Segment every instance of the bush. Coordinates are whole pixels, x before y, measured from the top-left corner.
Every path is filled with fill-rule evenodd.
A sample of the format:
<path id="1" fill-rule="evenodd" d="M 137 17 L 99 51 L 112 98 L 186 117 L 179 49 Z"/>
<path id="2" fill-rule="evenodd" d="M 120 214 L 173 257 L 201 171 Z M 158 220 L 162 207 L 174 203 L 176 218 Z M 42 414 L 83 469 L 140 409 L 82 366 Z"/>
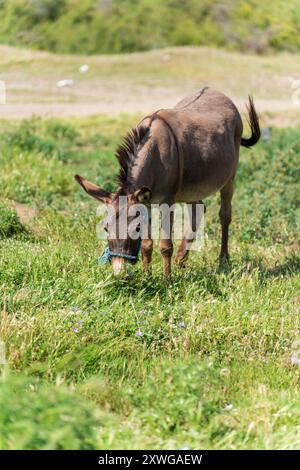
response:
<path id="1" fill-rule="evenodd" d="M 33 119 L 23 121 L 12 130 L 3 135 L 3 144 L 11 149 L 12 152 L 24 152 L 29 153 L 36 152 L 48 158 L 53 157 L 58 159 L 64 161 L 68 158 L 70 152 L 68 148 L 70 143 L 74 143 L 78 135 L 76 131 L 71 126 L 51 120 L 46 122 L 45 126 L 40 126 L 40 123 L 38 119 L 33 118 Z M 58 138 L 60 141 L 58 144 Z"/>
<path id="2" fill-rule="evenodd" d="M 9 208 L 4 204 L 0 202 L 0 239 L 14 237 L 21 234 L 25 234 L 26 231 L 24 227 L 21 223 L 17 214 L 15 211 Z"/>
<path id="3" fill-rule="evenodd" d="M 126 0 L 40 0 L 11 0 L 7 2 L 0 2 L 0 41 L 11 44 L 22 45 L 64 53 L 100 53 L 127 52 L 176 45 L 205 45 L 222 46 L 261 53 L 271 50 L 288 50 L 297 52 L 300 48 L 300 13 L 298 0 L 273 0 L 272 5 L 258 0 L 226 0 L 222 2 L 214 0 L 187 0 L 183 2 L 179 0 Z"/>
<path id="4" fill-rule="evenodd" d="M 33 449 L 53 449 L 57 450 L 66 449 L 92 449 L 97 448 L 97 431 L 98 421 L 89 404 L 82 401 L 67 389 L 53 386 L 46 386 L 34 379 L 22 376 L 10 375 L 6 378 L 0 378 L 0 449 L 20 449 L 24 450 Z"/>

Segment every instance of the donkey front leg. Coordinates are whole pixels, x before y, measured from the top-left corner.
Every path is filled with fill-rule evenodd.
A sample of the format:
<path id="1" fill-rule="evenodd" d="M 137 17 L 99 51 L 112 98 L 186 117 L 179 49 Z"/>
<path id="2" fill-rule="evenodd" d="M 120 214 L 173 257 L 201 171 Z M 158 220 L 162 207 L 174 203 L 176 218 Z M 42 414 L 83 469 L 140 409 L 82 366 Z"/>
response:
<path id="1" fill-rule="evenodd" d="M 172 210 L 167 210 L 165 214 L 162 214 L 161 237 L 159 244 L 160 252 L 163 258 L 163 269 L 165 277 L 169 277 L 171 273 L 171 260 L 173 252 L 172 231 L 174 214 Z"/>
<path id="2" fill-rule="evenodd" d="M 143 263 L 143 268 L 145 271 L 149 269 L 152 260 L 153 246 L 152 233 L 151 229 L 152 225 L 151 215 L 152 217 L 151 208 L 148 208 L 147 216 L 148 214 L 147 222 L 143 227 L 143 235 L 146 237 L 142 239 L 142 244 L 141 248 Z"/>
<path id="3" fill-rule="evenodd" d="M 148 270 L 150 266 L 152 258 L 153 246 L 153 240 L 149 238 L 150 239 L 143 239 L 142 242 L 142 250 L 141 248 L 142 253 L 143 265 L 144 270 Z"/>
<path id="4" fill-rule="evenodd" d="M 222 232 L 221 243 L 220 262 L 227 261 L 229 260 L 228 245 L 228 240 L 229 226 L 231 222 L 231 217 L 232 211 L 231 204 L 233 193 L 233 177 L 221 190 L 221 206 L 219 214 L 220 218 Z"/>
<path id="5" fill-rule="evenodd" d="M 160 248 L 160 252 L 163 258 L 163 267 L 164 275 L 165 277 L 169 277 L 171 273 L 171 260 L 173 252 L 173 245 L 171 237 L 170 239 L 161 239 L 160 242 L 159 246 Z"/>

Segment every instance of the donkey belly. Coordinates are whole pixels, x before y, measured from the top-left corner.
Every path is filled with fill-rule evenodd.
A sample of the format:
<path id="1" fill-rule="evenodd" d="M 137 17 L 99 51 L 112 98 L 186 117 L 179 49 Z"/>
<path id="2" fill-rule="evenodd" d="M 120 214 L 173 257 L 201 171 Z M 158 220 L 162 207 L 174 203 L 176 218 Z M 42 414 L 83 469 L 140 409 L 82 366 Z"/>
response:
<path id="1" fill-rule="evenodd" d="M 238 111 L 232 102 L 223 94 L 211 89 L 206 89 L 197 99 L 192 100 L 190 105 L 182 106 L 178 105 L 175 112 L 171 117 L 174 127 L 178 133 L 178 141 L 180 145 L 181 173 L 181 183 L 176 195 L 176 200 L 184 202 L 192 202 L 209 196 L 222 188 L 234 174 L 237 166 L 239 145 L 242 132 L 242 122 Z"/>
<path id="2" fill-rule="evenodd" d="M 176 196 L 176 201 L 187 202 L 191 202 L 200 200 L 213 194 L 222 188 L 234 174 L 236 169 L 238 156 L 236 153 L 233 141 L 229 146 L 227 141 L 227 145 L 223 145 L 216 149 L 212 148 L 208 153 L 204 149 L 184 155 L 183 164 L 182 182 L 179 190 Z"/>

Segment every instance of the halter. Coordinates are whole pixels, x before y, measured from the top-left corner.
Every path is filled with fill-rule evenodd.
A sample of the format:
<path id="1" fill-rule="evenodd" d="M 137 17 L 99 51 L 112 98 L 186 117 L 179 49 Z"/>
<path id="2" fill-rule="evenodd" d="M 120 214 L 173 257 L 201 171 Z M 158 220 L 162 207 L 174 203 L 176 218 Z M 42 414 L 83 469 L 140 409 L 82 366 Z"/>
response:
<path id="1" fill-rule="evenodd" d="M 125 253 L 119 252 L 115 252 L 111 251 L 108 245 L 107 245 L 102 254 L 99 258 L 99 264 L 103 265 L 107 263 L 111 263 L 111 258 L 113 257 L 117 257 L 132 261 L 137 262 L 139 253 L 141 248 L 141 237 L 138 242 L 138 247 L 136 255 L 130 255 Z"/>

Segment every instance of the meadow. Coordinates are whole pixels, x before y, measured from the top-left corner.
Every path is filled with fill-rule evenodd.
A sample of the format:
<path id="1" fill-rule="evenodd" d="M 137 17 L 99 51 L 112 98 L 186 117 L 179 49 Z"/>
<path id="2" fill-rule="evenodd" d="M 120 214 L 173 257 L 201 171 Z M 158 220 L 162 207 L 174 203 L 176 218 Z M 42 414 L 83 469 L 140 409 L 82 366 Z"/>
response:
<path id="1" fill-rule="evenodd" d="M 207 200 L 205 248 L 191 256 L 185 269 L 174 268 L 171 281 L 163 280 L 160 254 L 155 251 L 152 275 L 144 274 L 139 263 L 130 282 L 114 279 L 109 268 L 98 266 L 97 259 L 103 247 L 96 237 L 96 206 L 73 181 L 73 174 L 78 173 L 110 189 L 114 189 L 114 178 L 119 168 L 113 153 L 121 137 L 140 117 L 126 114 L 113 117 L 101 116 L 78 118 L 37 118 L 0 122 L 0 340 L 5 344 L 7 364 L 0 365 L 0 449 L 7 449 L 180 449 L 185 448 L 196 449 L 294 449 L 300 447 L 300 359 L 299 290 L 300 286 L 299 229 L 299 168 L 300 128 L 273 129 L 271 139 L 263 140 L 252 150 L 242 149 L 234 199 L 230 242 L 231 262 L 227 268 L 219 268 L 217 261 L 220 243 L 218 195 Z"/>

